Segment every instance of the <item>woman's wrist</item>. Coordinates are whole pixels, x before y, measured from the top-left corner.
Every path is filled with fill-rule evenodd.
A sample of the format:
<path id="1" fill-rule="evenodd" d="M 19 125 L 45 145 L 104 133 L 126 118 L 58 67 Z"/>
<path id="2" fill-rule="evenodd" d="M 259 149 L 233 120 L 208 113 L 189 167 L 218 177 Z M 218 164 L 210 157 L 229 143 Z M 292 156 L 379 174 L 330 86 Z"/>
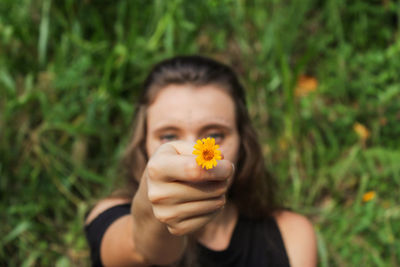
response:
<path id="1" fill-rule="evenodd" d="M 170 233 L 165 225 L 154 217 L 151 204 L 147 196 L 147 186 L 144 176 L 138 190 L 132 201 L 131 213 L 133 226 L 133 238 L 137 251 L 142 254 L 146 261 L 152 264 L 161 265 L 170 264 L 175 262 L 181 258 L 187 246 L 187 236 L 177 236 Z"/>

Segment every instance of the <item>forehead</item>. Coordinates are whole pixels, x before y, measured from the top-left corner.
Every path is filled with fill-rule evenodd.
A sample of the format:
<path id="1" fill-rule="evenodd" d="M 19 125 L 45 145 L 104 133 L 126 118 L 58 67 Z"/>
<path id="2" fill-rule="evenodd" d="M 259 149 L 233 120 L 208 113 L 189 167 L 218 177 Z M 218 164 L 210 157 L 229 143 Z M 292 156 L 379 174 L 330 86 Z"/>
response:
<path id="1" fill-rule="evenodd" d="M 206 123 L 223 123 L 233 127 L 235 123 L 235 108 L 234 103 L 230 95 L 222 89 L 213 85 L 209 85 L 200 87 L 196 87 L 189 85 L 171 85 L 159 91 L 153 103 L 149 106 L 147 123 L 150 131 L 152 128 L 164 126 L 163 124 L 196 125 L 200 125 Z"/>

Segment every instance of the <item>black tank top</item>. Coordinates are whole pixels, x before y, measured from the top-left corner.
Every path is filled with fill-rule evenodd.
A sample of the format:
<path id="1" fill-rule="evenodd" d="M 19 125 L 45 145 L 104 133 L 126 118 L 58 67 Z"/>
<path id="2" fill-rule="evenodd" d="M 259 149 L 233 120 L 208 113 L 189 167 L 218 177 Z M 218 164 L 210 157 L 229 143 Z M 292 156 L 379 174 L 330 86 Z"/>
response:
<path id="1" fill-rule="evenodd" d="M 290 266 L 286 252 L 279 229 L 275 221 L 272 217 L 262 220 L 254 220 L 243 217 L 240 217 L 234 229 L 228 248 L 222 251 L 213 251 L 199 244 L 198 249 L 199 256 L 198 257 L 201 266 L 216 267 L 235 267 L 282 266 Z"/>
<path id="2" fill-rule="evenodd" d="M 198 259 L 200 266 L 209 267 L 235 267 L 290 266 L 282 238 L 277 224 L 272 217 L 261 220 L 256 220 L 250 219 L 240 216 L 233 232 L 228 249 L 221 251 L 213 251 L 200 244 L 197 245 Z M 96 267 L 103 266 L 100 257 L 100 245 L 102 237 L 109 226 L 117 219 L 130 213 L 130 204 L 123 204 L 110 208 L 102 213 L 88 225 L 84 227 L 90 249 L 91 255 L 92 266 Z"/>

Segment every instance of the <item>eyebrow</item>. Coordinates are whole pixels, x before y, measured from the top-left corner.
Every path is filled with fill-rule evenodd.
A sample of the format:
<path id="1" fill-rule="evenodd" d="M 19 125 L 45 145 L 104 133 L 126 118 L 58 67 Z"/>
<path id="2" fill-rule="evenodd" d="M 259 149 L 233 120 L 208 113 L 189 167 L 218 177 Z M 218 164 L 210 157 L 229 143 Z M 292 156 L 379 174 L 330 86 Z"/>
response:
<path id="1" fill-rule="evenodd" d="M 211 124 L 207 125 L 201 128 L 200 132 L 205 132 L 212 129 L 219 128 L 217 129 L 222 129 L 229 132 L 232 131 L 232 127 L 227 125 L 221 124 Z"/>
<path id="2" fill-rule="evenodd" d="M 226 124 L 222 123 L 212 123 L 204 126 L 199 129 L 199 132 L 205 132 L 209 130 L 219 128 L 217 129 L 222 129 L 228 132 L 230 132 L 233 130 L 232 127 Z M 155 129 L 154 132 L 156 134 L 169 131 L 174 132 L 178 132 L 182 130 L 178 127 L 173 125 L 167 125 L 169 124 L 162 126 L 161 126 Z"/>
<path id="3" fill-rule="evenodd" d="M 162 126 L 158 128 L 157 127 L 154 131 L 154 133 L 157 133 L 155 134 L 168 131 L 179 131 L 181 130 L 177 127 L 175 126 L 171 126 L 165 125 L 167 126 Z"/>

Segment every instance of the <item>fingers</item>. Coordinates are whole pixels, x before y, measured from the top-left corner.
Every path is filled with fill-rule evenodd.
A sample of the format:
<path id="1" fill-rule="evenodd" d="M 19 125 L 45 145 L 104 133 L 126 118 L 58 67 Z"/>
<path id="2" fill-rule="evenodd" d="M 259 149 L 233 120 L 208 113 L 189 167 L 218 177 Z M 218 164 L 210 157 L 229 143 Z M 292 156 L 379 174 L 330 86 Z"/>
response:
<path id="1" fill-rule="evenodd" d="M 155 205 L 153 209 L 154 214 L 157 219 L 164 223 L 169 224 L 176 223 L 189 218 L 201 216 L 209 214 L 214 212 L 218 210 L 225 205 L 225 196 L 201 201 L 188 202 L 177 205 Z"/>
<path id="2" fill-rule="evenodd" d="M 174 225 L 167 225 L 167 228 L 171 234 L 179 236 L 185 235 L 193 232 L 205 225 L 212 220 L 216 213 L 214 211 L 214 213 L 204 216 L 195 217 L 189 220 L 186 220 Z"/>
<path id="3" fill-rule="evenodd" d="M 203 225 L 213 218 L 216 212 L 220 210 L 225 204 L 225 197 L 218 197 L 220 198 L 211 199 L 204 201 L 189 202 L 178 205 L 158 205 L 154 206 L 153 211 L 156 218 L 163 223 L 166 224 L 170 232 L 177 235 L 187 234 L 189 232 L 196 230 Z"/>
<path id="4" fill-rule="evenodd" d="M 209 181 L 198 183 L 191 183 L 173 182 L 167 183 L 161 182 L 153 181 L 148 184 L 148 197 L 150 201 L 153 205 L 162 204 L 176 204 L 188 202 L 195 201 L 218 198 L 226 194 L 228 187 L 228 181 Z"/>
<path id="5" fill-rule="evenodd" d="M 234 170 L 234 164 L 227 160 L 219 160 L 217 166 L 212 169 L 206 170 L 202 168 L 201 170 L 203 170 L 205 177 L 208 180 L 212 180 L 212 177 L 221 177 L 228 178 L 233 176 Z"/>
<path id="6" fill-rule="evenodd" d="M 150 176 L 163 178 L 173 180 L 192 181 L 192 182 L 208 180 L 224 180 L 232 176 L 234 169 L 231 162 L 224 160 L 220 160 L 217 165 L 217 166 L 209 170 L 205 170 L 198 165 L 195 160 L 196 156 L 192 154 L 193 148 L 193 143 L 182 141 L 173 141 L 175 142 L 170 142 L 161 146 L 150 160 L 148 166 Z"/>
<path id="7" fill-rule="evenodd" d="M 200 167 L 195 160 L 195 156 L 189 155 L 181 155 L 161 154 L 156 157 L 152 157 L 148 163 L 147 168 L 148 173 L 152 178 L 157 177 L 160 179 L 172 181 L 175 180 L 197 182 L 207 180 L 225 180 L 232 176 L 234 170 L 233 169 L 232 163 L 226 160 L 220 160 L 217 165 L 217 166 L 210 170 L 206 170 Z"/>

